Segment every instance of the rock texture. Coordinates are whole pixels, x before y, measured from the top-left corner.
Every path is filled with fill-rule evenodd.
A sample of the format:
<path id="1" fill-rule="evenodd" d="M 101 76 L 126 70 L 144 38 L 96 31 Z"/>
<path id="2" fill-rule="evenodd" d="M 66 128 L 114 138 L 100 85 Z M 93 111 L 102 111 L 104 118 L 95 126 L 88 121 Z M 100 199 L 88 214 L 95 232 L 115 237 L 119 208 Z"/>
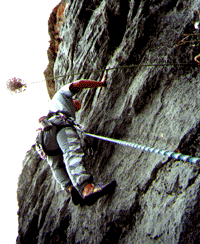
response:
<path id="1" fill-rule="evenodd" d="M 76 79 L 85 78 L 100 80 L 107 69 L 108 76 L 107 88 L 85 90 L 77 97 L 83 102 L 82 111 L 78 112 L 77 119 L 85 128 L 88 132 L 123 140 L 130 141 L 144 145 L 172 151 L 177 150 L 184 154 L 200 157 L 200 80 L 199 67 L 193 58 L 200 53 L 200 46 L 198 36 L 199 30 L 194 29 L 194 21 L 200 20 L 196 11 L 200 11 L 199 0 L 186 1 L 182 0 L 137 0 L 124 1 L 116 0 L 83 0 L 81 1 L 68 1 L 64 14 L 66 18 L 60 30 L 60 36 L 61 40 L 54 65 L 54 76 L 69 76 L 55 79 L 55 90 Z M 200 237 L 200 175 L 200 167 L 169 159 L 147 152 L 132 149 L 87 137 L 87 147 L 85 160 L 88 171 L 92 173 L 96 182 L 105 181 L 116 179 L 118 185 L 113 195 L 109 197 L 104 197 L 91 207 L 75 207 L 66 193 L 62 191 L 54 179 L 46 162 L 39 159 L 33 145 L 25 158 L 23 170 L 18 182 L 19 222 L 19 234 L 17 240 L 17 244 L 30 243 L 75 243 L 79 244 L 88 243 L 200 243 Z M 189 42 L 179 43 L 184 38 L 186 34 L 190 34 Z M 100 72 L 85 73 L 89 70 L 103 70 Z M 134 64 L 137 66 L 132 67 L 120 68 Z M 168 63 L 175 65 L 155 65 Z"/>
<path id="2" fill-rule="evenodd" d="M 60 30 L 65 20 L 64 12 L 66 6 L 66 2 L 62 1 L 52 10 L 48 22 L 48 31 L 50 38 L 50 45 L 47 51 L 47 54 L 49 62 L 47 67 L 44 72 L 44 75 L 46 80 L 46 84 L 49 95 L 51 99 L 55 93 L 55 83 L 53 73 L 54 64 L 56 59 L 59 46 L 59 44 L 63 41 L 60 37 Z"/>

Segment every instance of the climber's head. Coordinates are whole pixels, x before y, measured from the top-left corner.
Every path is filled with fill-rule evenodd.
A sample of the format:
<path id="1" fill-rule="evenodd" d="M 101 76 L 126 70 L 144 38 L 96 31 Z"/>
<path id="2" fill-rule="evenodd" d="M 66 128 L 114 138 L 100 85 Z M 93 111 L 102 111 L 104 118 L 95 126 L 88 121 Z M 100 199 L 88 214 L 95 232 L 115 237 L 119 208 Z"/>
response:
<path id="1" fill-rule="evenodd" d="M 75 107 L 75 111 L 76 113 L 79 109 L 80 111 L 81 105 L 81 104 L 78 100 L 74 99 L 73 98 L 73 102 Z"/>

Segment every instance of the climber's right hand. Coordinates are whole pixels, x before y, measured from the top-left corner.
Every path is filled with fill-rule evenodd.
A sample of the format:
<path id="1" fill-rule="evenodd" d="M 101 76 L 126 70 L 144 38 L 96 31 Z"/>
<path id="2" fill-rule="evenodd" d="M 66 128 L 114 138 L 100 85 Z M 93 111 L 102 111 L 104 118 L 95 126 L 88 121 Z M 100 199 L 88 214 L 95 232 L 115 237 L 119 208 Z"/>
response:
<path id="1" fill-rule="evenodd" d="M 101 81 L 102 85 L 102 87 L 106 87 L 106 85 L 107 75 L 105 74 Z"/>

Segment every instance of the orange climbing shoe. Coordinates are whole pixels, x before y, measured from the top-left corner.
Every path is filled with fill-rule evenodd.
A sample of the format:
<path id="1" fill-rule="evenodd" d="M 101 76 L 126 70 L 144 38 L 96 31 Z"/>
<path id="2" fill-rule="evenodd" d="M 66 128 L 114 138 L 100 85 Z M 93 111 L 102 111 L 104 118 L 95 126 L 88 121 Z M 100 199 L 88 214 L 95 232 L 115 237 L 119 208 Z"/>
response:
<path id="1" fill-rule="evenodd" d="M 94 204 L 97 200 L 105 195 L 110 194 L 112 194 L 116 186 L 116 181 L 111 181 L 111 182 L 105 185 L 101 183 L 97 184 L 98 185 L 91 184 L 87 184 L 84 188 L 83 193 L 82 191 L 83 204 L 86 205 L 90 206 Z"/>

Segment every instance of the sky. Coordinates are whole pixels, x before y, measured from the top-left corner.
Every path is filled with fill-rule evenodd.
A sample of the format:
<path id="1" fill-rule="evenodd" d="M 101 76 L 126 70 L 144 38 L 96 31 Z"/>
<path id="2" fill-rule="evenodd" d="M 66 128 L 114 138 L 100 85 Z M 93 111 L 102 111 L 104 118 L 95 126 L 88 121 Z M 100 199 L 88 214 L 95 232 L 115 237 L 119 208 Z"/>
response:
<path id="1" fill-rule="evenodd" d="M 47 93 L 45 82 L 39 82 L 34 84 L 28 85 L 27 90 L 23 93 L 12 95 L 6 89 L 6 81 L 14 77 L 21 78 L 25 83 L 29 84 L 33 82 L 44 80 L 43 72 L 46 68 L 48 63 L 47 54 L 47 50 L 49 46 L 48 25 L 48 19 L 52 9 L 61 1 L 57 0 L 36 0 L 32 2 L 21 0 L 16 1 L 11 0 L 1 2 L 1 9 L 0 22 L 2 32 L 0 42 L 1 47 L 0 64 L 1 69 L 0 92 L 0 101 L 1 115 L 0 119 L 1 137 L 1 159 L 0 182 L 1 197 L 0 206 L 1 223 L 0 234 L 0 243 L 16 243 L 16 239 L 18 234 L 18 225 L 17 212 L 18 208 L 16 194 L 18 178 L 22 168 L 22 162 L 27 152 L 35 142 L 36 130 L 39 127 L 37 119 L 48 112 L 48 105 L 49 97 Z"/>

